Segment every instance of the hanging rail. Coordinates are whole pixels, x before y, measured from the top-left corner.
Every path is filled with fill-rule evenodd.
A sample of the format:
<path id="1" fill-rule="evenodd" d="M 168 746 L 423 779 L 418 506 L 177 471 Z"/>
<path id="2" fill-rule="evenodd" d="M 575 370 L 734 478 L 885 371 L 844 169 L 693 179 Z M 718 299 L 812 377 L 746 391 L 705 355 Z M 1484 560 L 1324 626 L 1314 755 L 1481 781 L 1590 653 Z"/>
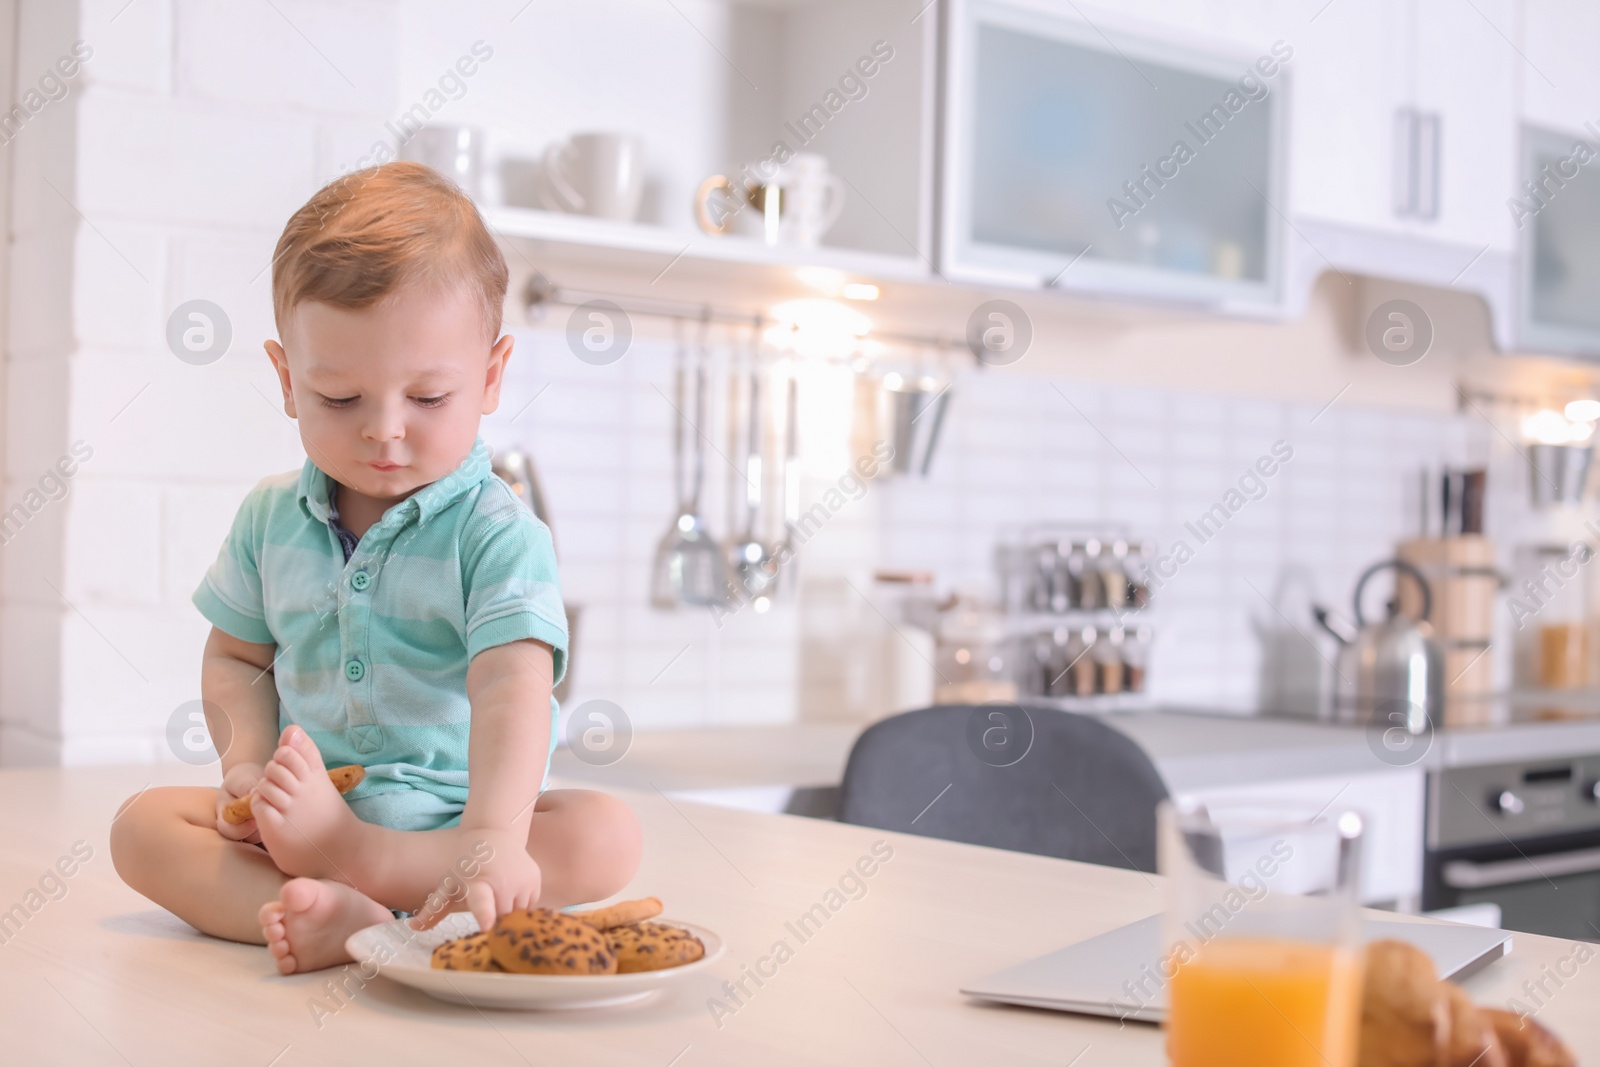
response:
<path id="1" fill-rule="evenodd" d="M 630 316 L 649 316 L 683 321 L 764 327 L 776 322 L 764 312 L 721 307 L 711 304 L 664 300 L 591 290 L 579 290 L 558 286 L 540 272 L 534 272 L 522 288 L 522 301 L 525 312 L 532 316 L 551 306 L 577 307 L 595 300 L 608 300 Z M 943 352 L 951 348 L 964 349 L 964 344 L 952 345 L 952 338 L 946 333 L 925 334 L 874 330 L 862 339 L 916 346 L 928 346 Z"/>

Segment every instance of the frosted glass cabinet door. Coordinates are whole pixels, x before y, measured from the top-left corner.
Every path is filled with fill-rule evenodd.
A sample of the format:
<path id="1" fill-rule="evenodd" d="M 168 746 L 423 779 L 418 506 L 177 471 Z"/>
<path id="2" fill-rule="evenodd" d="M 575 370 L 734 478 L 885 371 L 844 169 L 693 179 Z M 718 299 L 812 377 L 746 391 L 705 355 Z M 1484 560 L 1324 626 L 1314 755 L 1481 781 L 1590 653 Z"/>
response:
<path id="1" fill-rule="evenodd" d="M 1600 145 L 1572 136 L 1530 129 L 1524 131 L 1523 176 L 1526 184 L 1509 201 L 1521 240 L 1523 287 L 1522 342 L 1527 346 L 1568 353 L 1600 355 Z"/>
<path id="2" fill-rule="evenodd" d="M 1081 20 L 987 0 L 952 7 L 945 171 L 945 251 L 955 273 L 1031 275 L 1036 284 L 1207 301 L 1272 301 L 1277 288 L 1282 96 L 1287 78 L 1282 55 L 1223 59 L 1129 38 L 1105 37 Z"/>

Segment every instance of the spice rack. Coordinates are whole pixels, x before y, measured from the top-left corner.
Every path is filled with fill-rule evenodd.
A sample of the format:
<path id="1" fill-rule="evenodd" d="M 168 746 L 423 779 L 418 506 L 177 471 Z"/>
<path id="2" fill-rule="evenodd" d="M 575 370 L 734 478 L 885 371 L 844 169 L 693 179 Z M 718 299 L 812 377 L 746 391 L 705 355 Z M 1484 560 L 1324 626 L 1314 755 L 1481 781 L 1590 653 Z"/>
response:
<path id="1" fill-rule="evenodd" d="M 1008 662 L 1019 699 L 1080 711 L 1117 710 L 1145 705 L 1152 634 L 1147 615 L 1152 592 L 1148 574 L 1155 546 L 1120 528 L 1051 525 L 1026 527 L 1000 540 L 994 553 Z"/>

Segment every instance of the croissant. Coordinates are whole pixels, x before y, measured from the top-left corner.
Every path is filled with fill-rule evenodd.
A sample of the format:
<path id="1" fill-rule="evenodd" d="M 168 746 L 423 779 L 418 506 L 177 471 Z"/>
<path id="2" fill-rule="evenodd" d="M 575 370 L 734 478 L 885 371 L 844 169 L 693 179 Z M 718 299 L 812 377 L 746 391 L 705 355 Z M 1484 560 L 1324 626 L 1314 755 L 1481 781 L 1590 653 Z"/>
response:
<path id="1" fill-rule="evenodd" d="M 1576 1057 L 1560 1040 L 1534 1020 L 1508 1012 L 1476 1006 L 1462 988 L 1440 980 L 1430 959 L 1420 949 L 1395 939 L 1370 943 L 1366 951 L 1358 1067 L 1576 1067 Z"/>

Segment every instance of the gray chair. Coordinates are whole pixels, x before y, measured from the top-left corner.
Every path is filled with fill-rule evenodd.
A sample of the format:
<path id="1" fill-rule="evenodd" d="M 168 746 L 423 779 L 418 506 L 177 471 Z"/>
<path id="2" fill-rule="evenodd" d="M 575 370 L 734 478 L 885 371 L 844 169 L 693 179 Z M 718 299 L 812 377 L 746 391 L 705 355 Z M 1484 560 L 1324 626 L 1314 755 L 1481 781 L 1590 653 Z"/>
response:
<path id="1" fill-rule="evenodd" d="M 902 713 L 874 724 L 858 737 L 850 753 L 841 788 L 839 821 L 907 833 L 1143 871 L 1156 870 L 1155 806 L 1169 795 L 1153 763 L 1134 741 L 1096 718 L 1053 709 L 1001 704 L 939 706 Z"/>

